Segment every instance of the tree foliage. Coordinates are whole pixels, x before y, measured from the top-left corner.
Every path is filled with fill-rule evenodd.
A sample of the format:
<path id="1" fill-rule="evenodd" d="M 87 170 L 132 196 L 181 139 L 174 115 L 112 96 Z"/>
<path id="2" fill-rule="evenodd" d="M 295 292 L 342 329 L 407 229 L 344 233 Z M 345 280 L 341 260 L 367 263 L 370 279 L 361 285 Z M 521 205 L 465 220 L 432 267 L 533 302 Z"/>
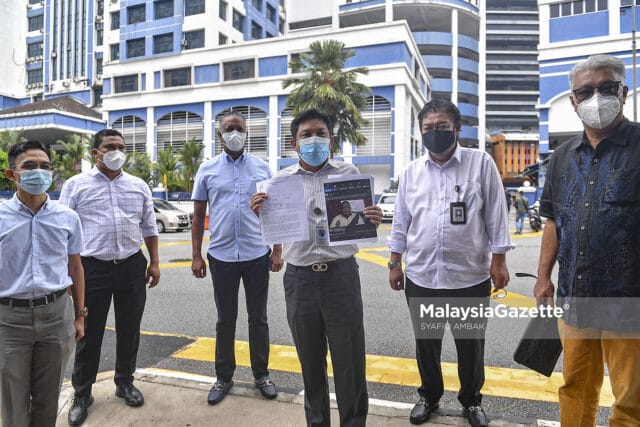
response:
<path id="1" fill-rule="evenodd" d="M 127 154 L 127 159 L 125 163 L 124 170 L 130 174 L 140 178 L 150 186 L 153 178 L 152 173 L 152 162 L 150 156 L 146 153 L 132 152 Z"/>
<path id="2" fill-rule="evenodd" d="M 185 142 L 179 151 L 179 160 L 181 164 L 182 186 L 186 191 L 190 192 L 192 189 L 193 180 L 202 162 L 201 157 L 203 147 L 202 143 L 196 141 L 194 137 L 189 141 Z"/>
<path id="3" fill-rule="evenodd" d="M 19 130 L 6 130 L 0 131 L 0 150 L 5 151 L 3 152 L 8 152 L 10 147 L 16 143 L 26 140 L 22 136 L 23 130 L 21 129 Z"/>
<path id="4" fill-rule="evenodd" d="M 0 149 L 0 190 L 13 190 L 13 183 L 5 176 L 4 171 L 9 168 L 8 155 L 4 150 Z"/>
<path id="5" fill-rule="evenodd" d="M 88 142 L 86 136 L 75 134 L 71 134 L 66 137 L 66 141 L 62 140 L 58 140 L 55 142 L 63 147 L 64 153 L 61 155 L 54 151 L 51 152 L 51 161 L 56 175 L 54 180 L 66 180 L 75 175 L 81 172 L 82 166 L 82 160 L 86 159 Z"/>
<path id="6" fill-rule="evenodd" d="M 366 139 L 360 130 L 367 122 L 362 116 L 361 111 L 366 110 L 366 98 L 370 93 L 370 88 L 356 81 L 359 74 L 368 74 L 368 67 L 358 67 L 344 70 L 347 60 L 355 55 L 355 51 L 351 49 L 345 49 L 344 43 L 336 40 L 313 41 L 309 46 L 309 52 L 301 53 L 298 57 L 293 59 L 289 64 L 293 73 L 304 73 L 304 76 L 285 79 L 282 84 L 283 88 L 294 87 L 287 101 L 287 105 L 293 108 L 293 115 L 310 108 L 315 108 L 327 114 L 335 123 L 335 142 L 334 151 L 338 151 L 343 142 L 348 141 L 356 145 L 362 145 L 366 143 Z"/>
<path id="7" fill-rule="evenodd" d="M 158 157 L 155 164 L 151 165 L 156 174 L 155 178 L 158 183 L 163 183 L 166 176 L 166 188 L 170 191 L 180 190 L 181 186 L 179 180 L 179 174 L 178 165 L 179 159 L 173 152 L 173 146 L 171 145 L 158 152 Z"/>

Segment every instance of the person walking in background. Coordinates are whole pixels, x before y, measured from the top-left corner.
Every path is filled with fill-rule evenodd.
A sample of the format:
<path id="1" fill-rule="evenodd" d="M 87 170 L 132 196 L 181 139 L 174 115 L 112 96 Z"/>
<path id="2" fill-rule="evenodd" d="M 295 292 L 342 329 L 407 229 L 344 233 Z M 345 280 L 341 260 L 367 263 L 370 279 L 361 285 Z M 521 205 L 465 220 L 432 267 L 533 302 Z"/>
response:
<path id="1" fill-rule="evenodd" d="M 555 287 L 550 278 L 557 259 L 559 267 L 556 305 L 563 308 L 564 313 L 558 324 L 563 350 L 563 384 L 559 390 L 560 421 L 563 426 L 594 426 L 606 364 L 615 401 L 612 406 L 609 425 L 613 427 L 640 426 L 640 198 L 640 125 L 624 118 L 623 107 L 630 89 L 625 84 L 626 70 L 624 61 L 616 57 L 607 55 L 594 55 L 576 64 L 569 74 L 571 104 L 583 124 L 584 131 L 556 148 L 550 159 L 540 205 L 540 215 L 547 218 L 542 237 L 537 281 L 533 292 L 539 303 L 553 304 Z"/>
<path id="2" fill-rule="evenodd" d="M 524 218 L 528 211 L 528 200 L 524 196 L 523 191 L 519 191 L 516 196 L 514 201 L 514 205 L 516 210 L 516 220 L 515 218 L 516 226 L 516 230 L 515 234 L 522 234 L 523 230 L 524 222 Z"/>
<path id="3" fill-rule="evenodd" d="M 244 286 L 248 316 L 250 357 L 255 386 L 266 399 L 277 398 L 277 388 L 269 376 L 268 366 L 269 354 L 269 330 L 267 318 L 267 307 L 269 280 L 269 270 L 276 272 L 282 268 L 281 245 L 274 245 L 273 251 L 263 243 L 258 219 L 250 209 L 249 199 L 256 191 L 256 182 L 272 178 L 268 164 L 247 152 L 245 146 L 247 136 L 246 121 L 239 112 L 231 112 L 222 117 L 219 124 L 218 137 L 222 143 L 223 152 L 200 166 L 195 179 L 192 197 L 194 201 L 194 211 L 192 227 L 192 273 L 196 278 L 206 277 L 206 265 L 201 253 L 205 217 L 208 203 L 210 215 L 209 220 L 210 242 L 207 255 L 213 283 L 214 297 L 217 312 L 215 362 L 217 380 L 207 397 L 209 405 L 221 402 L 232 386 L 236 365 L 234 348 L 240 278 Z"/>
<path id="4" fill-rule="evenodd" d="M 447 99 L 434 99 L 426 104 L 417 116 L 427 154 L 410 163 L 400 175 L 391 233 L 387 241 L 391 254 L 389 264 L 389 284 L 395 292 L 404 289 L 413 322 L 416 341 L 416 357 L 422 384 L 418 390 L 420 398 L 410 413 L 410 422 L 417 425 L 428 421 L 444 392 L 444 387 L 440 361 L 443 336 L 447 320 L 454 338 L 458 357 L 458 373 L 461 386 L 458 396 L 464 415 L 473 427 L 487 426 L 488 419 L 481 405 L 482 399 L 481 389 L 484 383 L 484 341 L 487 319 L 482 316 L 472 319 L 472 329 L 456 318 L 432 321 L 427 332 L 416 326 L 426 321 L 421 318 L 417 301 L 427 300 L 435 305 L 447 304 L 464 309 L 477 310 L 488 305 L 492 281 L 496 289 L 505 288 L 510 280 L 505 255 L 511 247 L 503 186 L 495 163 L 487 153 L 463 147 L 457 143 L 462 124 L 460 110 Z M 402 268 L 402 253 L 406 253 L 406 272 Z"/>
<path id="5" fill-rule="evenodd" d="M 115 395 L 123 399 L 127 405 L 135 407 L 143 405 L 144 399 L 142 394 L 133 384 L 140 338 L 140 325 L 146 301 L 146 286 L 155 287 L 159 282 L 158 234 L 150 188 L 144 181 L 121 170 L 126 158 L 126 146 L 122 135 L 114 129 L 104 129 L 95 134 L 91 151 L 96 163 L 91 171 L 74 176 L 65 182 L 61 191 L 60 202 L 67 205 L 78 213 L 82 224 L 86 245 L 81 254 L 86 286 L 86 304 L 91 314 L 87 319 L 85 337 L 77 343 L 72 381 L 75 393 L 73 403 L 68 414 L 69 425 L 80 425 L 86 420 L 89 406 L 94 402 L 91 392 L 99 367 L 101 347 L 109 308 L 113 298 L 116 332 Z M 140 247 L 144 240 L 150 258 L 149 265 Z"/>
<path id="6" fill-rule="evenodd" d="M 0 389 L 1 425 L 6 426 L 36 426 L 53 427 L 56 423 L 60 388 L 75 341 L 83 338 L 84 332 L 84 318 L 88 315 L 84 303 L 84 275 L 80 255 L 83 246 L 82 231 L 78 215 L 70 209 L 50 199 L 46 192 L 52 183 L 52 168 L 48 150 L 38 141 L 25 141 L 11 146 L 8 153 L 9 169 L 4 171 L 7 178 L 16 184 L 17 190 L 12 199 L 0 204 L 0 323 Z"/>

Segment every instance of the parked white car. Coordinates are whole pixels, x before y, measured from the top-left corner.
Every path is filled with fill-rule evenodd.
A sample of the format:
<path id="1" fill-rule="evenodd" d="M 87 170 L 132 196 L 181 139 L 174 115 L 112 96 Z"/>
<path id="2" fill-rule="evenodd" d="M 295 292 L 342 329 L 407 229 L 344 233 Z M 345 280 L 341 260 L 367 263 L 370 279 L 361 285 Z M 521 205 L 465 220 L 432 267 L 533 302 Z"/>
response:
<path id="1" fill-rule="evenodd" d="M 385 192 L 381 194 L 377 204 L 381 209 L 383 214 L 383 219 L 393 219 L 394 213 L 394 209 L 396 197 L 396 193 L 390 192 Z"/>
<path id="2" fill-rule="evenodd" d="M 179 209 L 168 201 L 158 198 L 153 198 L 154 205 L 154 209 L 156 217 L 156 222 L 158 230 L 161 233 L 168 231 L 181 231 L 190 228 L 191 224 L 190 218 L 188 213 Z"/>

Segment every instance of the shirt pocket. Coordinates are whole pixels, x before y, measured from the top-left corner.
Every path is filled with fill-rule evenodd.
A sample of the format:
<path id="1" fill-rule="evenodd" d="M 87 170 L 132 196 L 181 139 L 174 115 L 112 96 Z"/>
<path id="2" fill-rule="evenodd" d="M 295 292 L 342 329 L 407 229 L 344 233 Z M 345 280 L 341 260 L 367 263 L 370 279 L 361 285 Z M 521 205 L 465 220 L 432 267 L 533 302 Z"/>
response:
<path id="1" fill-rule="evenodd" d="M 603 201 L 608 204 L 616 205 L 635 204 L 640 201 L 639 187 L 640 173 L 640 168 L 625 169 L 613 170 L 609 173 L 606 179 Z"/>

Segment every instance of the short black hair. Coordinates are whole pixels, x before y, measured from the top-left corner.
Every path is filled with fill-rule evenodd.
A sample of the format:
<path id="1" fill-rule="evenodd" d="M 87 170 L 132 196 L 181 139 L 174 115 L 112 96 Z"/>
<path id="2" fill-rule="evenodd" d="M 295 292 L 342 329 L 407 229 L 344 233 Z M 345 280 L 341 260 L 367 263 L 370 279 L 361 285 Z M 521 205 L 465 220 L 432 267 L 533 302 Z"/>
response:
<path id="1" fill-rule="evenodd" d="M 246 119 L 244 115 L 238 111 L 236 110 L 232 110 L 227 112 L 219 118 L 218 125 L 218 129 L 222 129 L 222 126 L 223 122 L 226 118 L 235 116 L 241 118 L 246 124 Z"/>
<path id="2" fill-rule="evenodd" d="M 454 121 L 454 124 L 461 123 L 461 114 L 459 110 L 456 105 L 447 99 L 441 98 L 435 98 L 425 104 L 419 113 L 418 118 L 418 122 L 421 129 L 422 125 L 422 120 L 430 113 L 436 113 L 443 112 L 449 114 Z"/>
<path id="3" fill-rule="evenodd" d="M 103 141 L 104 137 L 110 136 L 114 136 L 122 138 L 124 142 L 124 138 L 122 134 L 118 131 L 114 129 L 103 129 L 96 133 L 93 138 L 93 148 L 99 148 L 100 145 Z"/>
<path id="4" fill-rule="evenodd" d="M 44 144 L 39 141 L 30 140 L 28 141 L 19 142 L 11 146 L 8 153 L 8 157 L 9 165 L 11 169 L 15 169 L 16 165 L 16 160 L 19 155 L 29 150 L 35 149 L 40 150 L 46 153 L 48 158 L 50 159 L 50 153 L 48 149 Z"/>
<path id="5" fill-rule="evenodd" d="M 310 120 L 317 119 L 323 121 L 329 131 L 330 135 L 333 135 L 333 125 L 329 116 L 318 110 L 311 108 L 313 109 L 308 109 L 297 114 L 293 120 L 292 120 L 290 129 L 291 131 L 291 136 L 293 140 L 297 140 L 296 139 L 297 132 L 301 123 L 306 122 Z"/>

